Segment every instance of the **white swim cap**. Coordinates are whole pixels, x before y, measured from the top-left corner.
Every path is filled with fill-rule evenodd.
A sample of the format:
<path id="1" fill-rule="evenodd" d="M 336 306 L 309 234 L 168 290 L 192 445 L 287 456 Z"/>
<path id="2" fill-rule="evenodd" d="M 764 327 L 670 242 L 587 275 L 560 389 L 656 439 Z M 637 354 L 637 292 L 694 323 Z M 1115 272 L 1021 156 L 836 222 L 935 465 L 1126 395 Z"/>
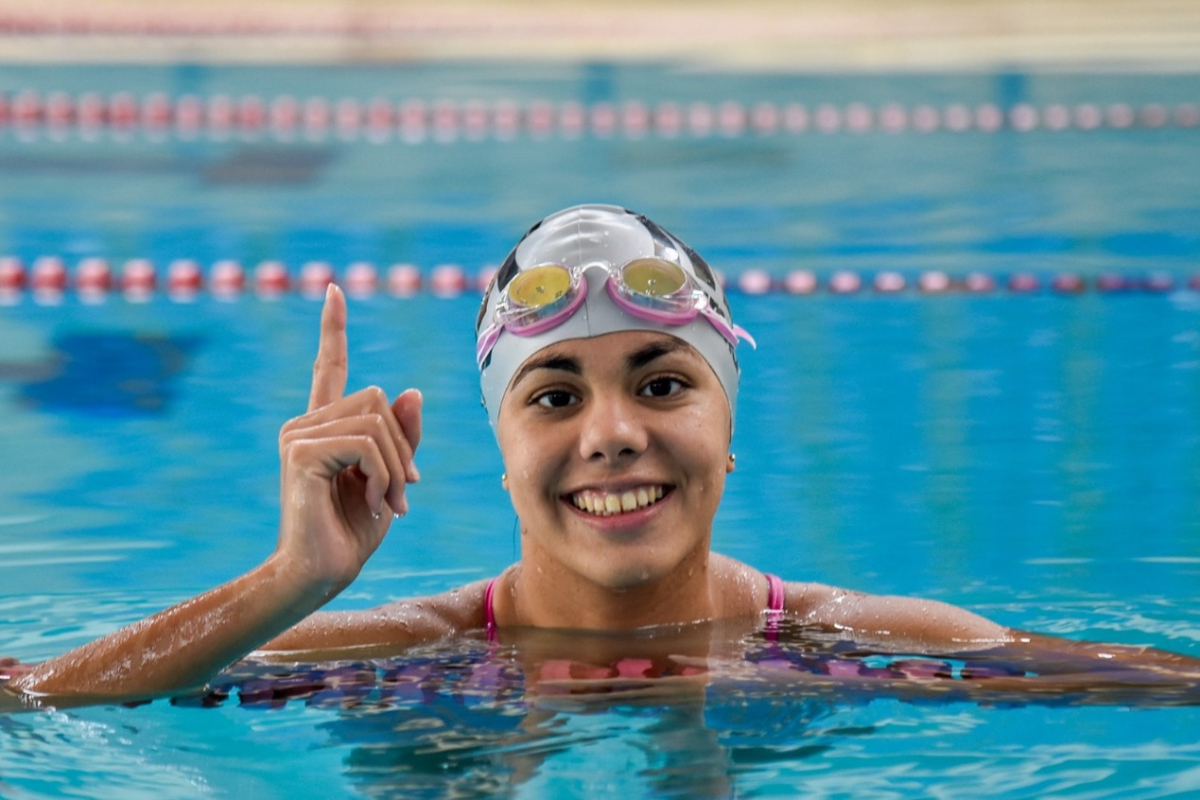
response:
<path id="1" fill-rule="evenodd" d="M 557 342 L 629 330 L 659 331 L 680 338 L 695 348 L 715 372 L 728 398 L 732 420 L 735 412 L 739 372 L 735 349 L 738 338 L 754 341 L 732 321 L 726 298 L 711 268 L 695 251 L 647 218 L 617 206 L 581 205 L 550 215 L 528 231 L 498 270 L 483 299 L 476 327 L 483 402 L 494 430 L 509 382 L 523 363 L 542 348 Z M 507 289 L 516 276 L 547 264 L 558 268 L 553 297 L 537 297 L 538 305 L 531 314 L 550 308 L 554 313 L 531 324 L 521 320 Z M 644 280 L 632 291 L 624 289 L 621 277 L 636 273 L 644 279 L 648 269 L 657 279 L 661 269 L 673 270 L 686 285 L 669 296 L 671 308 L 660 307 L 654 279 Z M 688 314 L 676 313 L 684 305 Z M 536 293 L 547 291 L 539 284 Z"/>

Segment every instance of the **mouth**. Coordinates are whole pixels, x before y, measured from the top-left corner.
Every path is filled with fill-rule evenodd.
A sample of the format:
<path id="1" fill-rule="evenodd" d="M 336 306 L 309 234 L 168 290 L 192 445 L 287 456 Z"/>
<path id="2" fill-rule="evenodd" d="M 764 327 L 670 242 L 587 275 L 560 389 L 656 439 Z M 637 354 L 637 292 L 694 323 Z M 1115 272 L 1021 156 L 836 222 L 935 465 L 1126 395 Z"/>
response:
<path id="1" fill-rule="evenodd" d="M 600 517 L 609 517 L 643 510 L 661 501 L 670 491 L 669 487 L 655 483 L 618 491 L 604 491 L 587 489 L 569 494 L 566 499 L 577 509 L 589 515 Z"/>

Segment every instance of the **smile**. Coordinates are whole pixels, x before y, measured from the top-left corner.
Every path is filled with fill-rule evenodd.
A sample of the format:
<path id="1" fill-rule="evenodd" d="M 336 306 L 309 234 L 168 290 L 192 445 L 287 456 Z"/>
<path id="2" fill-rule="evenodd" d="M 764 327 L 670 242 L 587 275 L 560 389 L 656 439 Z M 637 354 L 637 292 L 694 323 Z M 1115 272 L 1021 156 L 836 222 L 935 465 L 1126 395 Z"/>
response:
<path id="1" fill-rule="evenodd" d="M 652 505 L 664 497 L 665 489 L 663 485 L 648 485 L 618 492 L 609 492 L 590 490 L 583 490 L 570 495 L 569 500 L 578 509 L 596 516 L 610 516 L 635 511 Z"/>

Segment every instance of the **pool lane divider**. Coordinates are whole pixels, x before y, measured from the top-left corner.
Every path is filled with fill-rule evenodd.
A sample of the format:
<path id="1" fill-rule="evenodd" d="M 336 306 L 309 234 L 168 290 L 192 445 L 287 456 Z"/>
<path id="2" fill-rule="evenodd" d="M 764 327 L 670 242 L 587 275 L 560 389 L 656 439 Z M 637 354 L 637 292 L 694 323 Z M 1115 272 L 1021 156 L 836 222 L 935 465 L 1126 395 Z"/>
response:
<path id="1" fill-rule="evenodd" d="M 37 303 L 56 304 L 72 294 L 82 302 L 102 302 L 117 294 L 132 302 L 145 302 L 160 294 L 182 303 L 208 295 L 220 300 L 234 300 L 249 294 L 272 300 L 293 293 L 315 299 L 322 297 L 329 283 L 338 282 L 352 297 L 388 296 L 402 299 L 426 293 L 443 298 L 484 291 L 495 273 L 495 267 L 486 267 L 474 273 L 454 264 L 442 264 L 425 271 L 410 263 L 396 263 L 381 272 L 373 263 L 362 261 L 349 264 L 340 275 L 328 261 L 306 261 L 295 273 L 279 260 L 265 260 L 249 270 L 233 259 L 218 260 L 207 271 L 195 259 L 173 259 L 162 271 L 146 258 L 132 258 L 115 271 L 106 258 L 83 257 L 71 271 L 62 257 L 49 255 L 36 258 L 28 268 L 18 257 L 0 256 L 0 304 L 15 304 L 28 295 Z M 723 283 L 729 291 L 751 296 L 778 294 L 801 296 L 824 294 L 837 296 L 915 294 L 1029 295 L 1043 293 L 1062 295 L 1141 293 L 1165 294 L 1181 290 L 1200 291 L 1200 271 L 1187 277 L 1163 270 L 1136 275 L 1108 272 L 1092 277 L 1073 272 L 1044 273 L 1024 271 L 1000 275 L 976 271 L 959 274 L 927 269 L 914 276 L 890 269 L 872 272 L 841 269 L 822 273 L 800 268 L 779 276 L 760 269 L 750 269 Z"/>
<path id="2" fill-rule="evenodd" d="M 396 139 L 407 142 L 512 139 L 522 134 L 537 139 L 583 137 L 635 139 L 653 135 L 661 138 L 821 133 L 885 133 L 1082 131 L 1200 127 L 1200 103 L 1019 103 L 1004 107 L 994 103 L 904 104 L 767 102 L 637 101 L 583 103 L 575 101 L 449 100 L 301 97 L 283 93 L 274 97 L 151 93 L 141 98 L 130 92 L 42 92 L 28 89 L 10 93 L 0 92 L 0 134 L 10 130 L 18 141 L 63 140 L 74 134 L 81 140 L 99 139 L 104 133 L 119 140 L 140 132 L 149 138 L 258 139 L 266 135 L 280 141 L 363 138 L 378 143 Z"/>

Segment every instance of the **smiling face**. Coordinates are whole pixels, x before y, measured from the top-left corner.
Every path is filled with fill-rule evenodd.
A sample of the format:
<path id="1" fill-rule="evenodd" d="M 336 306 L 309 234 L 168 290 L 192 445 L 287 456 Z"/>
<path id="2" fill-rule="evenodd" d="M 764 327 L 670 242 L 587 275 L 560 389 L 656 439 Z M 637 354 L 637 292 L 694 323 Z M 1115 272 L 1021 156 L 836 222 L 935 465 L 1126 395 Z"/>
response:
<path id="1" fill-rule="evenodd" d="M 618 592 L 654 583 L 679 571 L 703 570 L 708 558 L 711 527 L 729 469 L 730 411 L 722 386 L 708 364 L 690 345 L 670 335 L 642 330 L 553 343 L 527 360 L 516 373 L 500 409 L 497 432 L 506 467 L 511 498 L 521 522 L 523 564 L 553 579 L 582 580 Z"/>

